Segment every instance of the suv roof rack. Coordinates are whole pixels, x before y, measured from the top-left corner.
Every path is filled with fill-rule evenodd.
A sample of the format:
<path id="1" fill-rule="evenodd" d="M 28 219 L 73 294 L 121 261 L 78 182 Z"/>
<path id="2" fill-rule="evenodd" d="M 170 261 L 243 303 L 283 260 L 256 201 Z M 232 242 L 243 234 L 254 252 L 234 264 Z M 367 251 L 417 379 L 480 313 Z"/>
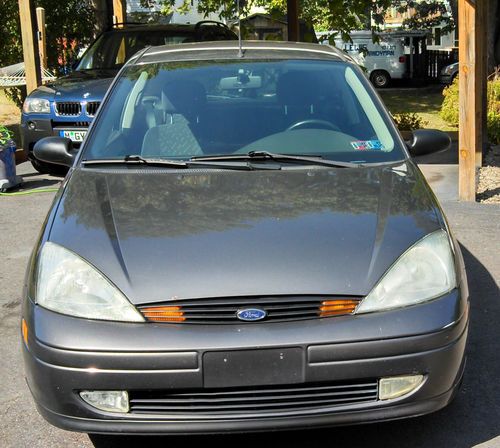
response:
<path id="1" fill-rule="evenodd" d="M 200 28 L 205 25 L 210 25 L 222 27 L 228 29 L 230 28 L 224 23 L 219 21 L 207 20 L 202 20 L 204 21 L 200 21 L 195 24 L 195 28 L 196 30 Z"/>
<path id="2" fill-rule="evenodd" d="M 118 23 L 114 23 L 108 28 L 110 29 L 125 25 L 130 26 L 139 26 L 148 25 L 148 23 L 134 22 L 116 22 Z"/>

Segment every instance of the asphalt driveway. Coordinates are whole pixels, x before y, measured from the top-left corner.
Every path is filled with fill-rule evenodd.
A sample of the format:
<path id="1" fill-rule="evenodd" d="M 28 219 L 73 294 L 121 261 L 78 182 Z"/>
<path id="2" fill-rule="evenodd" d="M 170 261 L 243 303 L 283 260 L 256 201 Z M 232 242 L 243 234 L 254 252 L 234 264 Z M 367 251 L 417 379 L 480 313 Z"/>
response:
<path id="1" fill-rule="evenodd" d="M 308 447 L 322 442 L 335 448 L 348 447 L 447 447 L 462 448 L 475 446 L 500 447 L 500 207 L 496 205 L 458 203 L 445 197 L 442 204 L 452 227 L 463 248 L 469 282 L 472 307 L 467 369 L 462 389 L 449 407 L 434 414 L 410 420 L 360 426 L 293 432 L 267 433 L 244 435 L 180 438 L 98 437 L 91 439 L 85 434 L 70 433 L 50 426 L 38 415 L 24 380 L 20 346 L 20 300 L 25 267 L 32 247 L 55 193 L 38 193 L 22 196 L 0 197 L 0 309 L 3 315 L 0 324 L 0 447 L 12 448 L 63 447 L 123 447 L 139 446 L 164 447 L 185 444 L 213 444 L 219 447 Z M 24 177 L 27 187 L 57 187 L 61 179 L 37 175 L 26 162 L 17 169 Z"/>

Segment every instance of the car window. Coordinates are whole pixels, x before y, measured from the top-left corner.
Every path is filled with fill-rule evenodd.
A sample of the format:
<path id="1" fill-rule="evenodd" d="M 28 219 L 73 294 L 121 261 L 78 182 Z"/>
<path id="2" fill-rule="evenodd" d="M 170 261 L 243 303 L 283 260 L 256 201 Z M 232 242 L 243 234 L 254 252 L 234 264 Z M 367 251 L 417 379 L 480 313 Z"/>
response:
<path id="1" fill-rule="evenodd" d="M 202 155 L 236 154 L 259 150 L 282 153 L 318 155 L 337 160 L 364 162 L 378 162 L 402 160 L 405 156 L 393 128 L 370 90 L 364 77 L 354 65 L 342 62 L 295 60 L 243 61 L 225 60 L 221 61 L 188 61 L 132 66 L 123 73 L 88 138 L 84 158 L 89 159 L 122 157 L 129 154 L 137 154 L 145 157 L 186 158 Z"/>
<path id="2" fill-rule="evenodd" d="M 134 54 L 138 51 L 148 46 L 166 45 L 183 43 L 194 40 L 194 31 L 184 30 L 174 30 L 170 31 L 163 31 L 111 32 L 101 35 L 83 56 L 76 70 L 101 69 L 116 69 L 121 67 Z"/>

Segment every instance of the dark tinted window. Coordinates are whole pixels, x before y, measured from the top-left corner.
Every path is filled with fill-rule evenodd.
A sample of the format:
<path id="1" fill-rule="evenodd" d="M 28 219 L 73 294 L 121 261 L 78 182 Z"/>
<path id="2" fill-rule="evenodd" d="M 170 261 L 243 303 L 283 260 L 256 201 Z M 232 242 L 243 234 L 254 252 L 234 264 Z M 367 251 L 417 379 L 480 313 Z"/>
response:
<path id="1" fill-rule="evenodd" d="M 188 42 L 203 41 L 230 40 L 235 38 L 235 34 L 225 27 L 212 25 L 206 25 L 198 28 L 186 29 L 159 30 L 115 31 L 104 33 L 89 49 L 84 55 L 78 65 L 77 70 L 94 69 L 116 69 L 121 67 L 129 58 L 142 49 L 148 46 L 154 46 L 185 43 Z"/>

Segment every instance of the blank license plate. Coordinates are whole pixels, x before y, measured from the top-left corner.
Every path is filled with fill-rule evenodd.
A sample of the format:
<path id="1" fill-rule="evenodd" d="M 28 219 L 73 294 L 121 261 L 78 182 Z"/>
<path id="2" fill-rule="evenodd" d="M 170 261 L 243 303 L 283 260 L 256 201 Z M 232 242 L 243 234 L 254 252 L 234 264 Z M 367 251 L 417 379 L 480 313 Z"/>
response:
<path id="1" fill-rule="evenodd" d="M 82 142 L 84 139 L 88 131 L 63 130 L 62 129 L 59 133 L 61 137 L 69 138 L 70 139 L 74 142 Z"/>
<path id="2" fill-rule="evenodd" d="M 203 355 L 204 387 L 236 387 L 264 385 L 291 384 L 304 382 L 304 356 L 302 348 L 288 348 L 284 349 L 251 350 L 219 352 L 208 352 Z"/>

